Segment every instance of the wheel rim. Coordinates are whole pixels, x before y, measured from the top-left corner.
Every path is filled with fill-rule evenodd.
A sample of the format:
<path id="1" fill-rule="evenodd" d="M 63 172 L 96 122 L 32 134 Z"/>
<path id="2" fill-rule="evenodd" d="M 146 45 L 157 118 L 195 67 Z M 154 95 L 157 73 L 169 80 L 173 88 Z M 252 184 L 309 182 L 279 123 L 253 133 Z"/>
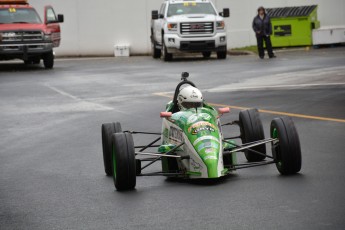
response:
<path id="1" fill-rule="evenodd" d="M 116 156 L 115 152 L 116 154 L 115 150 L 115 146 L 113 146 L 112 151 L 113 158 L 112 156 L 113 162 L 112 161 L 113 165 L 113 173 L 115 180 L 116 178 Z"/>
<path id="2" fill-rule="evenodd" d="M 277 161 L 277 163 L 276 164 L 279 169 L 282 167 L 282 164 L 280 150 L 279 141 L 276 141 L 274 142 L 272 142 L 273 147 L 275 151 L 275 157 Z M 278 131 L 275 127 L 272 132 L 272 138 L 278 139 L 279 140 L 278 137 Z"/>

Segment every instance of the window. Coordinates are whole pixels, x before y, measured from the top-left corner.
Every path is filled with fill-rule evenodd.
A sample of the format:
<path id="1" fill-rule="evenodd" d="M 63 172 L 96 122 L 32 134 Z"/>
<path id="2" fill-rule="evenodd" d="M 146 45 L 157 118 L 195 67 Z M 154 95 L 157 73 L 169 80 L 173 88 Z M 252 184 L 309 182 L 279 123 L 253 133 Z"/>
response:
<path id="1" fill-rule="evenodd" d="M 165 15 L 166 4 L 164 2 L 164 5 L 163 3 L 159 12 L 160 15 Z"/>
<path id="2" fill-rule="evenodd" d="M 41 23 L 41 21 L 37 13 L 34 9 L 24 9 L 12 8 L 9 8 L 5 9 L 0 9 L 0 24 L 22 23 Z"/>
<path id="3" fill-rule="evenodd" d="M 55 14 L 54 10 L 52 8 L 48 8 L 47 11 L 47 21 L 50 22 L 54 22 L 58 21 Z"/>
<path id="4" fill-rule="evenodd" d="M 194 2 L 196 3 L 184 3 L 170 4 L 169 6 L 168 13 L 168 17 L 174 16 L 175 15 L 194 14 L 208 14 L 217 15 L 217 14 L 214 8 L 211 3 L 198 3 Z"/>

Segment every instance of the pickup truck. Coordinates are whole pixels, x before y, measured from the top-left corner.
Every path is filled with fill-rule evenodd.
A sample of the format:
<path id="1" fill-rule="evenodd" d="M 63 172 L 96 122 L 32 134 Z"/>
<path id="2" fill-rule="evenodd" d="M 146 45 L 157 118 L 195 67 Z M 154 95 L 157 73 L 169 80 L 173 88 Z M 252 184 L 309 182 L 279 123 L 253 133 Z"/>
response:
<path id="1" fill-rule="evenodd" d="M 173 54 L 181 52 L 200 52 L 206 58 L 210 57 L 212 52 L 217 52 L 217 59 L 226 59 L 227 55 L 227 39 L 226 28 L 224 18 L 231 16 L 228 8 L 223 9 L 223 12 L 218 13 L 213 3 L 209 0 L 165 0 L 161 6 L 160 10 L 152 11 L 151 30 L 151 36 L 152 54 L 153 58 L 161 58 L 165 61 L 169 61 L 173 59 Z"/>
<path id="2" fill-rule="evenodd" d="M 34 8 L 28 4 L 27 0 L 0 0 L 0 60 L 6 60 L 19 59 L 23 60 L 25 64 L 39 64 L 42 59 L 46 69 L 52 69 L 54 65 L 54 55 L 53 48 L 59 47 L 61 38 L 60 34 L 61 32 L 59 23 L 63 23 L 64 19 L 63 15 L 56 15 L 53 8 L 50 6 L 45 6 L 44 17 L 44 21 L 42 21 Z"/>

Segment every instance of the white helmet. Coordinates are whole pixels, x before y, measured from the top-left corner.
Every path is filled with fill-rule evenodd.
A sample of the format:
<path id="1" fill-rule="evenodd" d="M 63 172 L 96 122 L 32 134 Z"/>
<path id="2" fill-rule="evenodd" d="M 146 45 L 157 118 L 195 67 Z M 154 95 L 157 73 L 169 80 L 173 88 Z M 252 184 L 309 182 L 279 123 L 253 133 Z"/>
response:
<path id="1" fill-rule="evenodd" d="M 178 106 L 180 110 L 193 108 L 202 107 L 203 105 L 203 97 L 201 91 L 196 88 L 192 86 L 188 86 L 179 91 L 177 100 L 178 102 Z"/>

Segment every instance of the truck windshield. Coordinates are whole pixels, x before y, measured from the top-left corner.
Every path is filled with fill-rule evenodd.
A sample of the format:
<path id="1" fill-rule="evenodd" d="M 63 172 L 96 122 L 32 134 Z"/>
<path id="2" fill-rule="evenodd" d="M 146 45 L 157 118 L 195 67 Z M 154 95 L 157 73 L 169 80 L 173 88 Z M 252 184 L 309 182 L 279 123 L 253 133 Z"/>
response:
<path id="1" fill-rule="evenodd" d="M 197 3 L 193 2 L 189 3 L 185 2 L 186 3 L 181 3 L 171 4 L 169 5 L 168 12 L 167 16 L 170 17 L 176 15 L 195 14 L 210 14 L 215 15 L 217 14 L 214 8 L 211 3 Z"/>
<path id="2" fill-rule="evenodd" d="M 37 13 L 34 9 L 24 9 L 12 8 L 8 8 L 6 9 L 0 9 L 0 24 L 4 24 L 21 23 L 33 23 L 37 24 L 41 23 L 41 19 Z"/>

